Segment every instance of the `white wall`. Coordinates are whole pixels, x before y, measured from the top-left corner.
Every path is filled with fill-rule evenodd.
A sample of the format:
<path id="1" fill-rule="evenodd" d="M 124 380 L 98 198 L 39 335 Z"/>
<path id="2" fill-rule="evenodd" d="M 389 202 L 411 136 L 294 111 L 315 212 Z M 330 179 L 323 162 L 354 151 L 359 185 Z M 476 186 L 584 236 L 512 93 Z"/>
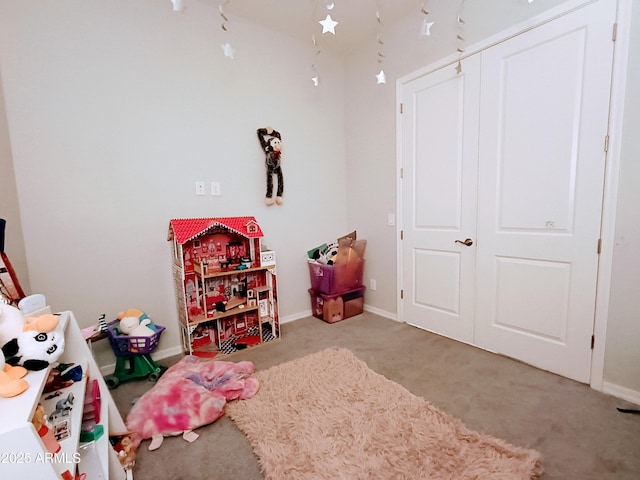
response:
<path id="1" fill-rule="evenodd" d="M 456 49 L 477 43 L 515 25 L 549 10 L 579 4 L 580 0 L 539 0 L 531 4 L 524 1 L 498 0 L 478 0 L 465 3 L 463 17 L 466 23 L 463 30 L 456 22 L 459 2 L 441 2 L 431 8 L 432 36 L 422 38 L 418 33 L 423 16 L 415 15 L 382 30 L 383 47 L 379 46 L 374 35 L 347 61 L 347 152 L 349 179 L 349 222 L 359 226 L 359 231 L 376 240 L 368 245 L 365 278 L 376 278 L 377 291 L 367 290 L 366 301 L 369 308 L 389 316 L 396 316 L 396 268 L 397 234 L 395 228 L 387 226 L 387 214 L 396 209 L 396 146 L 395 142 L 396 96 L 396 80 L 456 53 Z M 640 298 L 637 294 L 640 268 L 640 236 L 637 206 L 640 202 L 640 195 L 637 186 L 640 182 L 638 159 L 640 152 L 640 138 L 634 133 L 640 120 L 640 4 L 634 0 L 631 47 L 627 85 L 625 123 L 621 163 L 621 178 L 611 296 L 606 343 L 604 374 L 605 383 L 617 394 L 630 392 L 631 398 L 640 399 Z M 387 84 L 377 86 L 374 76 L 381 68 L 386 72 Z M 385 56 L 382 63 L 377 62 L 377 50 L 382 50 Z M 466 41 L 461 45 L 455 37 L 459 33 Z M 384 22 L 384 9 L 381 13 Z"/>
<path id="2" fill-rule="evenodd" d="M 640 138 L 637 133 L 640 122 L 640 3 L 634 0 L 631 21 L 632 26 L 626 88 L 626 96 L 619 181 L 619 196 L 617 214 L 609 318 L 607 327 L 606 356 L 604 378 L 614 393 L 620 393 L 618 387 L 636 392 L 640 402 L 640 294 L 640 218 L 638 207 L 640 202 Z"/>
<path id="3" fill-rule="evenodd" d="M 2 76 L 0 68 L 0 218 L 6 219 L 5 242 L 5 252 L 15 271 L 21 286 L 27 292 L 30 288 L 21 223 L 19 206 L 17 200 L 16 184 L 9 140 L 8 128 L 4 105 L 4 97 L 1 80 Z"/>
<path id="4" fill-rule="evenodd" d="M 166 241 L 169 219 L 180 217 L 255 215 L 265 232 L 263 243 L 276 251 L 278 263 L 280 314 L 285 319 L 310 311 L 306 250 L 347 232 L 345 184 L 344 76 L 341 63 L 324 54 L 322 88 L 313 87 L 310 66 L 316 52 L 275 33 L 231 16 L 226 37 L 216 7 L 193 1 L 183 13 L 173 13 L 169 1 L 105 2 L 101 0 L 82 0 L 17 2 L 1 0 L 0 5 L 0 55 L 9 131 L 32 291 L 45 293 L 54 309 L 72 309 L 82 326 L 94 324 L 102 312 L 114 319 L 119 311 L 132 307 L 144 309 L 157 323 L 167 327 L 159 349 L 175 348 L 180 344 L 170 265 L 170 244 Z M 265 159 L 255 130 L 270 124 L 283 134 L 284 206 L 265 207 Z M 222 197 L 198 197 L 193 193 L 195 180 L 222 182 Z M 220 44 L 229 41 L 236 50 L 235 60 L 224 58 Z"/>

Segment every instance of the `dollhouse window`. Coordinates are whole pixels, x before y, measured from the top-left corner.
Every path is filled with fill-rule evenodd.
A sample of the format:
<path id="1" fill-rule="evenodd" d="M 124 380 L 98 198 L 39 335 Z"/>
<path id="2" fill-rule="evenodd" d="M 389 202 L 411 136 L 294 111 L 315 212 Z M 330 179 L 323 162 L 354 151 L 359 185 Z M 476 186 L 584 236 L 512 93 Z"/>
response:
<path id="1" fill-rule="evenodd" d="M 249 233 L 254 234 L 252 233 L 257 233 L 258 229 L 257 225 L 254 221 L 250 222 L 246 225 L 247 231 Z"/>

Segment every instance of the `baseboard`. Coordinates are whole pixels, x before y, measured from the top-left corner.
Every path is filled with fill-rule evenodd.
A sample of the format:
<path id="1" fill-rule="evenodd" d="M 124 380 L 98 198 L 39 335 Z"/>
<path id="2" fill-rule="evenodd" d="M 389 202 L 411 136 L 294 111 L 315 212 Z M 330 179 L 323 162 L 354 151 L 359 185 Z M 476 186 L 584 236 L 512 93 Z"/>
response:
<path id="1" fill-rule="evenodd" d="M 309 308 L 309 310 L 304 311 L 289 315 L 285 316 L 281 316 L 279 320 L 281 325 L 287 323 L 293 322 L 293 321 L 312 316 L 312 312 Z"/>
<path id="2" fill-rule="evenodd" d="M 151 355 L 154 360 L 159 361 L 166 358 L 184 353 L 180 345 L 173 347 L 155 351 Z M 100 366 L 101 375 L 105 376 L 110 375 L 114 373 L 116 364 L 114 363 L 116 362 Z"/>
<path id="3" fill-rule="evenodd" d="M 396 313 L 389 312 L 375 307 L 370 306 L 365 304 L 364 309 L 366 311 L 377 315 L 383 317 L 396 321 L 399 321 Z"/>
<path id="4" fill-rule="evenodd" d="M 152 358 L 157 361 L 183 353 L 181 346 L 177 346 L 156 351 L 152 353 Z M 280 323 L 281 325 L 312 316 L 312 312 L 311 309 L 289 315 L 280 317 Z M 363 310 L 372 313 L 398 322 L 396 314 L 367 305 L 365 305 Z M 115 369 L 115 362 L 100 367 L 100 370 L 104 377 L 113 373 Z"/>
<path id="5" fill-rule="evenodd" d="M 602 385 L 602 392 L 630 402 L 635 404 L 640 405 L 640 392 L 605 381 Z"/>
<path id="6" fill-rule="evenodd" d="M 363 308 L 365 311 L 390 319 L 398 322 L 397 314 L 373 307 L 365 304 Z M 280 318 L 280 324 L 288 323 L 300 319 L 309 317 L 313 315 L 311 310 L 307 310 L 305 311 L 283 317 Z"/>

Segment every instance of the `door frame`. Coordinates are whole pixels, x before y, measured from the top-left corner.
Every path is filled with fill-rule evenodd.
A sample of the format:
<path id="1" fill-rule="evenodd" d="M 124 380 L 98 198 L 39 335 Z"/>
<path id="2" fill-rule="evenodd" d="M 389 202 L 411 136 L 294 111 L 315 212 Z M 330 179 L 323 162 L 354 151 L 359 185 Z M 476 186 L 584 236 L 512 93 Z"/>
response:
<path id="1" fill-rule="evenodd" d="M 617 28 L 613 59 L 609 119 L 609 147 L 607 151 L 601 224 L 601 250 L 598 263 L 597 286 L 594 319 L 594 331 L 595 341 L 591 359 L 591 372 L 590 387 L 603 392 L 605 351 L 615 237 L 615 227 L 622 142 L 624 107 L 631 26 L 632 0 L 617 0 L 616 24 Z M 402 216 L 402 125 L 401 108 L 404 85 L 420 77 L 447 66 L 453 67 L 458 61 L 571 12 L 598 0 L 570 0 L 565 3 L 533 17 L 466 48 L 464 53 L 450 55 L 418 70 L 398 79 L 396 83 L 396 171 L 396 232 L 398 240 L 396 256 L 397 274 L 397 302 L 398 320 L 405 323 L 402 298 L 403 280 L 402 231 L 404 223 Z"/>

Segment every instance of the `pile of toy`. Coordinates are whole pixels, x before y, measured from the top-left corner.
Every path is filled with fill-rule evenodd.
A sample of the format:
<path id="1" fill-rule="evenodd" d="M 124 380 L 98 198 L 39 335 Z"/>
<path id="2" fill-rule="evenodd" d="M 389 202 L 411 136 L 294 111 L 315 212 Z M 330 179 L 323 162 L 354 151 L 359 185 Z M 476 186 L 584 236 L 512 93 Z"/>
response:
<path id="1" fill-rule="evenodd" d="M 311 286 L 309 290 L 313 315 L 325 321 L 332 323 L 363 313 L 364 295 L 365 288 L 362 284 L 364 265 L 364 257 L 367 241 L 362 239 L 357 239 L 357 233 L 354 231 L 334 241 L 323 244 L 307 252 Z"/>

